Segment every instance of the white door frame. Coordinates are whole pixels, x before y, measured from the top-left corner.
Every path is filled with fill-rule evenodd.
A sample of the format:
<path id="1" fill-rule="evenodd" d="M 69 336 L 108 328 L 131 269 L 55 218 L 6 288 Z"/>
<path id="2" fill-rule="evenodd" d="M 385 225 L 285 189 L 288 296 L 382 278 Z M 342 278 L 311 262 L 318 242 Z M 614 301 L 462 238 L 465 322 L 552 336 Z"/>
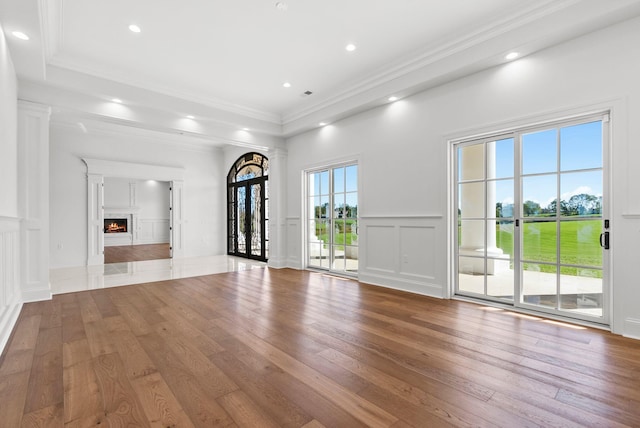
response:
<path id="1" fill-rule="evenodd" d="M 82 158 L 87 166 L 87 193 L 88 197 L 87 222 L 88 228 L 87 265 L 97 265 L 104 264 L 104 237 L 103 233 L 104 221 L 104 178 L 108 177 L 147 180 L 168 181 L 172 190 L 170 201 L 171 206 L 170 225 L 171 258 L 184 258 L 184 221 L 185 217 L 184 196 L 184 168 L 113 161 L 98 159 Z"/>
<path id="2" fill-rule="evenodd" d="M 611 142 L 610 116 L 613 109 L 608 106 L 604 108 L 541 121 L 522 122 L 503 127 L 495 126 L 496 132 L 484 132 L 466 137 L 457 137 L 448 139 L 449 143 L 449 216 L 448 223 L 450 240 L 449 251 L 449 297 L 456 297 L 456 291 L 458 267 L 457 257 L 458 253 L 457 246 L 457 190 L 455 186 L 457 169 L 456 162 L 456 149 L 461 143 L 491 139 L 511 134 L 517 136 L 532 130 L 539 129 L 549 126 L 560 126 L 574 122 L 583 122 L 592 118 L 602 120 L 603 126 L 603 138 L 602 181 L 603 191 L 606 195 L 602 209 L 602 220 L 611 219 L 612 195 L 610 184 L 612 171 L 610 154 Z M 514 289 L 514 304 L 508 307 L 526 312 L 546 313 L 551 318 L 571 319 L 578 323 L 595 323 L 612 327 L 614 318 L 613 309 L 613 293 L 611 277 L 612 267 L 612 251 L 603 251 L 602 265 L 603 277 L 603 318 L 599 321 L 592 320 L 587 317 L 567 318 L 555 311 L 519 303 L 520 284 L 518 280 Z M 514 193 L 520 198 L 519 176 L 514 176 Z M 488 299 L 483 303 L 503 305 L 500 301 Z M 514 229 L 514 251 L 516 250 L 515 233 L 520 234 L 522 230 Z M 516 159 L 521 159 L 519 152 Z M 516 137 L 515 146 L 519 144 Z M 514 146 L 514 150 L 520 150 Z M 467 295 L 461 298 L 469 298 Z"/>

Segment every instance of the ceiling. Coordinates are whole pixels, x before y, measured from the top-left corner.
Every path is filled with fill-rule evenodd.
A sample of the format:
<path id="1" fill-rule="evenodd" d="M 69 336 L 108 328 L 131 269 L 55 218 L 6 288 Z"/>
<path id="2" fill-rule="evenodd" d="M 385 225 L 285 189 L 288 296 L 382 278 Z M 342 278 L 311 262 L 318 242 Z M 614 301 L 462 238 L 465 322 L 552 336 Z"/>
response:
<path id="1" fill-rule="evenodd" d="M 194 115 L 196 120 L 211 121 L 192 132 L 215 133 L 226 139 L 225 129 L 243 127 L 261 133 L 284 138 L 317 127 L 319 121 L 333 121 L 384 103 L 390 95 L 402 97 L 506 61 L 503 56 L 512 51 L 527 55 L 585 33 L 640 14 L 640 0 L 444 0 L 284 0 L 280 3 L 273 0 L 135 0 L 0 0 L 0 18 L 20 81 L 20 97 L 53 104 L 58 110 L 101 117 L 111 113 L 98 105 L 117 97 L 140 114 L 131 114 L 126 120 L 152 123 L 153 111 L 158 122 L 167 123 L 167 115 Z M 29 41 L 18 40 L 10 34 L 17 29 L 31 36 Z M 129 24 L 139 25 L 141 33 L 129 31 Z M 346 51 L 346 45 L 355 44 L 356 50 Z"/>

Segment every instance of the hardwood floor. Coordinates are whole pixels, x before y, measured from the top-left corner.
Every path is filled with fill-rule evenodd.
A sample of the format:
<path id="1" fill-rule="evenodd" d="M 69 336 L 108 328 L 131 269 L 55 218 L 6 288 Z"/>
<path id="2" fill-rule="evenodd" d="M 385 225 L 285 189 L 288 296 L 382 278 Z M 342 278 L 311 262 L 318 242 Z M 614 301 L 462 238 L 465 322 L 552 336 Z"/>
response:
<path id="1" fill-rule="evenodd" d="M 445 426 L 640 427 L 640 342 L 592 329 L 579 329 L 468 303 L 427 298 L 309 272 L 269 268 L 57 295 L 51 301 L 25 304 L 0 366 L 0 425 L 8 427 L 32 426 L 253 427 L 436 427 Z"/>
<path id="2" fill-rule="evenodd" d="M 105 246 L 104 249 L 105 264 L 139 261 L 165 259 L 171 258 L 170 257 L 169 243 L 163 244 L 128 245 L 124 246 Z"/>

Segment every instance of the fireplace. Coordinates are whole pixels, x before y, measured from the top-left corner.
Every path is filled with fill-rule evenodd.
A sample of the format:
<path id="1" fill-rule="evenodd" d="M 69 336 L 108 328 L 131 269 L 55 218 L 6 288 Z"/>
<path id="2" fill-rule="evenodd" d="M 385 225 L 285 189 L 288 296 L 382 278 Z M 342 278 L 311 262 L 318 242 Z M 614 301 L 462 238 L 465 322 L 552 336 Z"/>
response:
<path id="1" fill-rule="evenodd" d="M 104 233 L 128 233 L 128 218 L 109 218 L 104 220 Z"/>

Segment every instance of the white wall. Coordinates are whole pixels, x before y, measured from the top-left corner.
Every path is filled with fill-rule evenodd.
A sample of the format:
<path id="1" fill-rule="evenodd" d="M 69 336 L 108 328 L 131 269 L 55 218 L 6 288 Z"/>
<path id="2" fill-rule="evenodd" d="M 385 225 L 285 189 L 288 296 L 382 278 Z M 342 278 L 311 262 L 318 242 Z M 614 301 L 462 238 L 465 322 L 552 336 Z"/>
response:
<path id="1" fill-rule="evenodd" d="M 103 130 L 84 133 L 78 127 L 55 122 L 55 117 L 51 129 L 51 172 L 50 176 L 51 198 L 51 268 L 86 265 L 87 259 L 87 168 L 82 158 L 101 159 L 184 168 L 186 228 L 186 257 L 223 254 L 225 250 L 225 232 L 222 228 L 221 218 L 225 213 L 224 206 L 220 202 L 224 197 L 226 169 L 223 165 L 221 149 L 182 144 L 179 136 L 165 141 L 150 137 L 141 136 L 139 130 L 135 130 L 135 134 L 129 134 L 122 127 L 109 131 Z M 56 226 L 64 222 L 67 226 L 63 228 Z"/>
<path id="2" fill-rule="evenodd" d="M 17 135 L 17 84 L 15 70 L 7 46 L 3 30 L 0 26 L 0 181 L 2 185 L 0 189 L 0 354 L 4 348 L 19 314 L 22 300 L 20 290 L 20 253 L 19 249 L 20 231 L 20 221 L 18 217 L 18 204 L 17 200 L 18 188 L 18 166 L 17 154 L 18 150 Z"/>
<path id="3" fill-rule="evenodd" d="M 18 177 L 17 164 L 17 83 L 16 76 L 3 31 L 0 35 L 0 150 L 0 184 L 0 216 L 17 216 L 17 199 Z"/>
<path id="4" fill-rule="evenodd" d="M 614 328 L 616 332 L 640 338 L 640 295 L 635 268 L 640 253 L 637 244 L 640 240 L 640 143 L 640 42 L 640 19 L 635 19 L 563 44 L 508 64 L 482 72 L 295 137 L 288 141 L 288 184 L 289 260 L 295 260 L 293 267 L 303 266 L 299 248 L 302 229 L 301 173 L 304 169 L 351 157 L 359 159 L 360 168 L 361 262 L 359 279 L 436 296 L 447 296 L 449 285 L 447 216 L 448 212 L 448 143 L 450 139 L 577 113 L 608 108 L 612 109 L 612 233 Z"/>

